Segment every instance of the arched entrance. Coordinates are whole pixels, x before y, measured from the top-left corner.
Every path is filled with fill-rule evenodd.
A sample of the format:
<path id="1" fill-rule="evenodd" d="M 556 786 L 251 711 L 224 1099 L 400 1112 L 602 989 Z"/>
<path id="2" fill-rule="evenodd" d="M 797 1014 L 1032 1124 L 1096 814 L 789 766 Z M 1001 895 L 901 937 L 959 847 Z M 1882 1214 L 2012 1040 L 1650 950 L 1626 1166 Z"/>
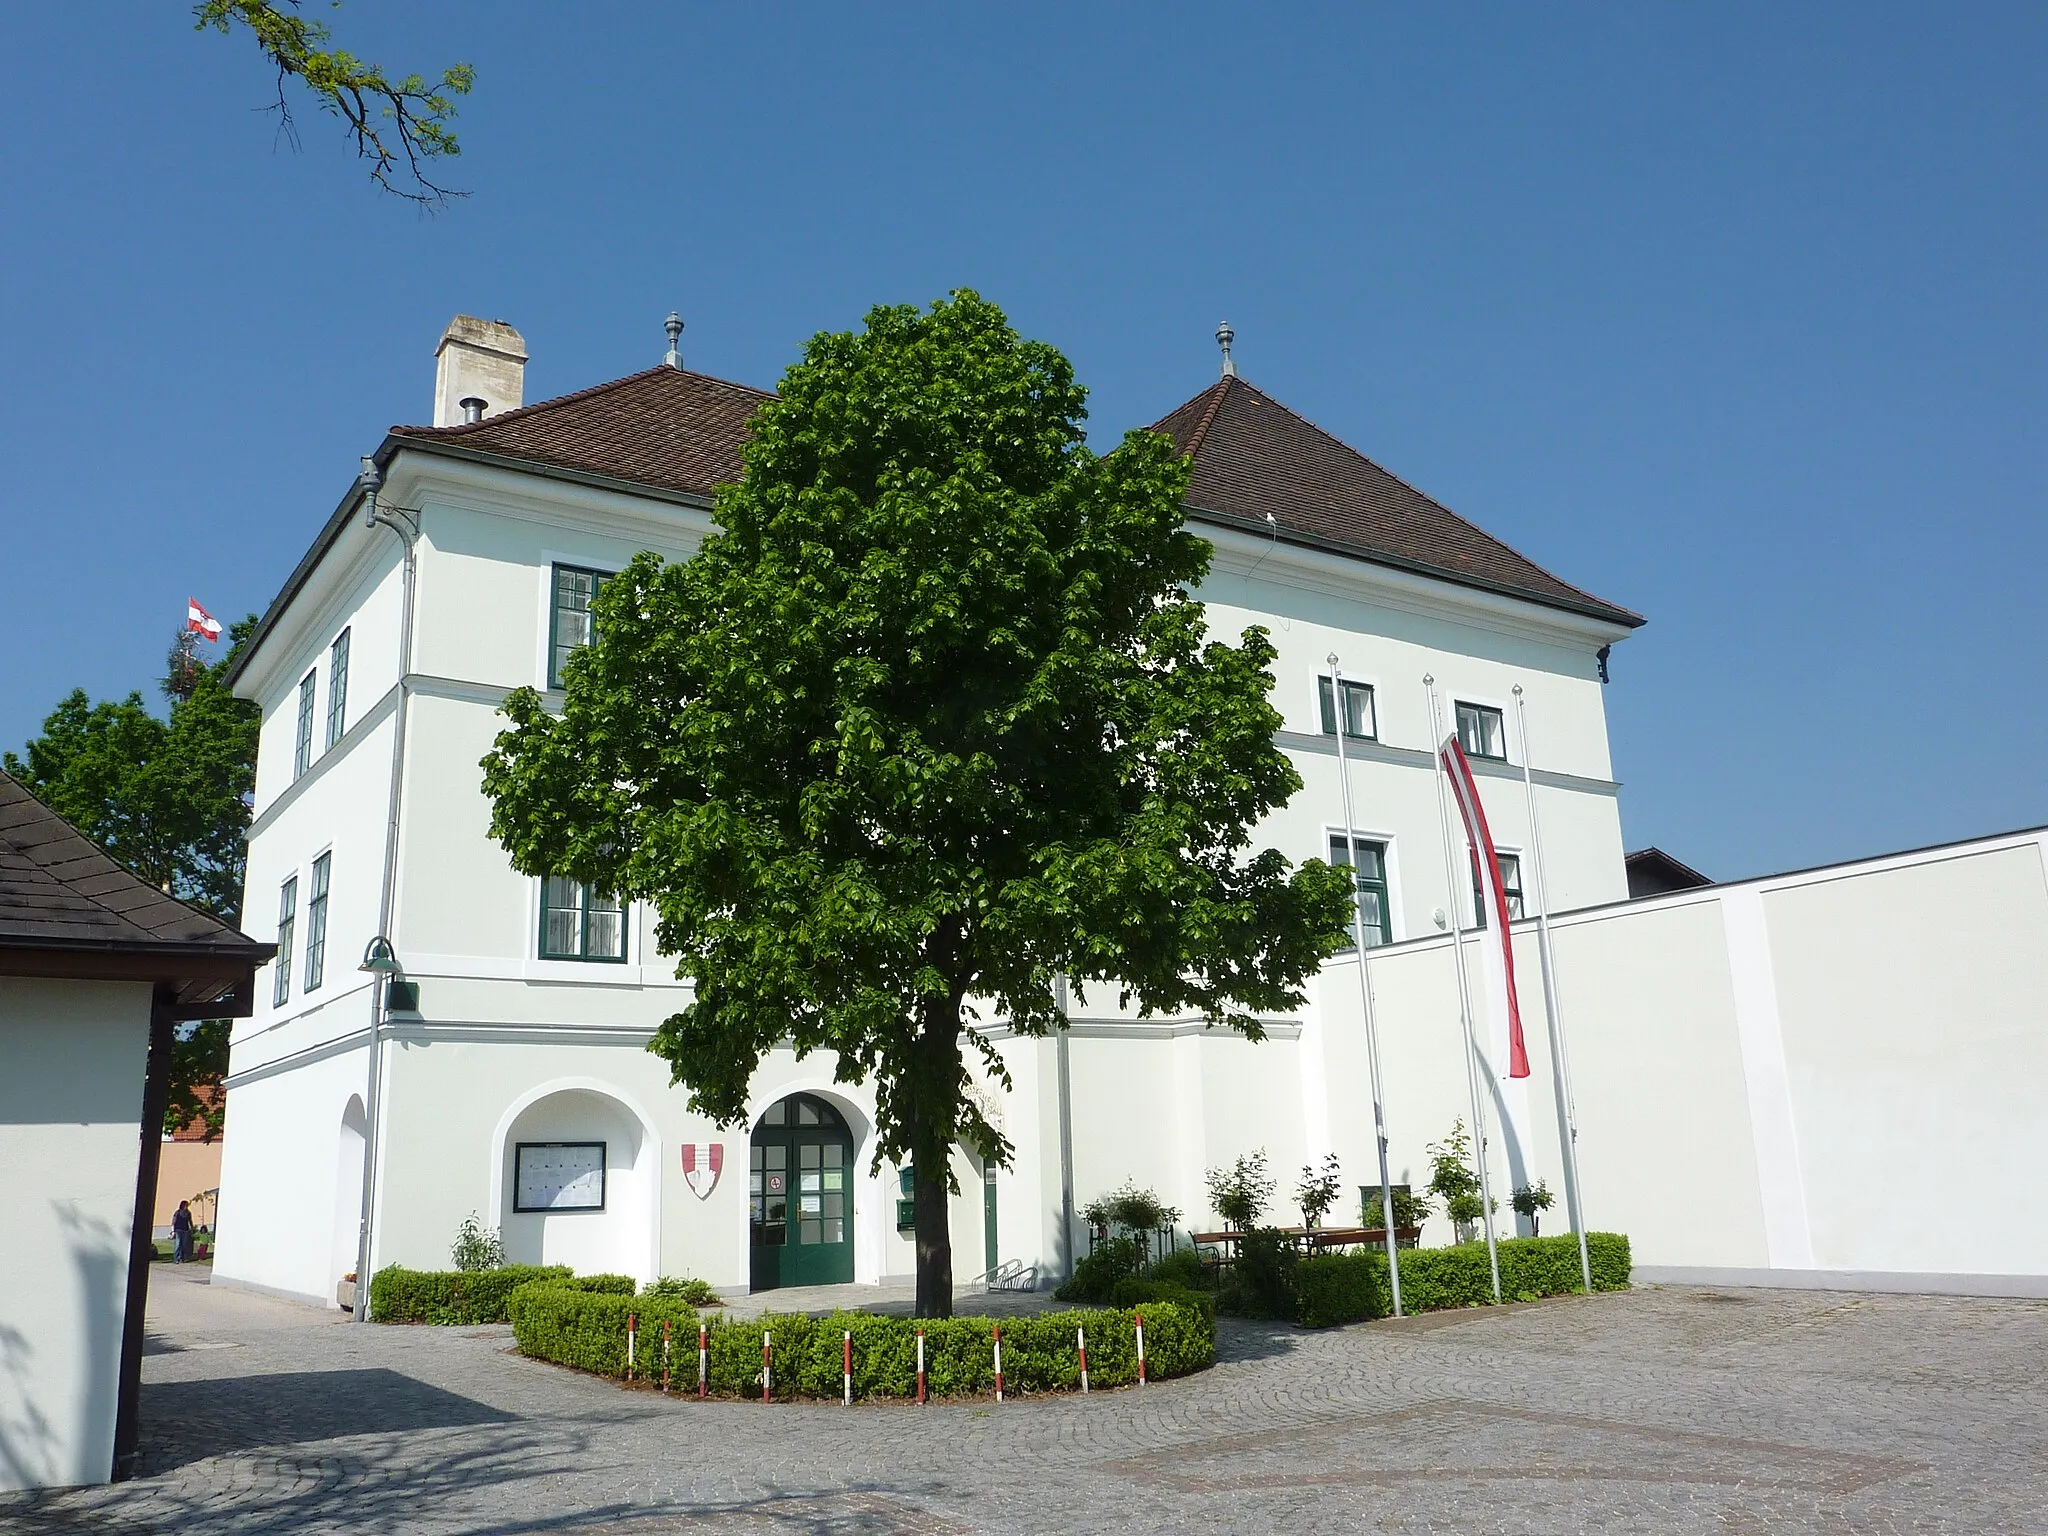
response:
<path id="1" fill-rule="evenodd" d="M 853 1136 L 841 1114 L 824 1099 L 800 1092 L 772 1104 L 752 1133 L 750 1149 L 750 1289 L 757 1291 L 791 1286 L 849 1283 L 855 1278 L 852 1210 Z"/>

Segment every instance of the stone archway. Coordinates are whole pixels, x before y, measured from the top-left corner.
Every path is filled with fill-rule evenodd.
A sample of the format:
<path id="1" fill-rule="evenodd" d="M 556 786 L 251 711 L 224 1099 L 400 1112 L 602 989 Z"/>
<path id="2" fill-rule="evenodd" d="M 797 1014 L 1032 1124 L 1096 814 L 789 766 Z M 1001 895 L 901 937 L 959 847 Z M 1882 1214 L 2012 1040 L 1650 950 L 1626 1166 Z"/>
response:
<path id="1" fill-rule="evenodd" d="M 552 1085 L 529 1096 L 502 1120 L 497 1139 L 494 1210 L 509 1264 L 566 1264 L 578 1274 L 621 1273 L 642 1281 L 653 1279 L 658 1151 L 653 1133 L 635 1108 L 600 1084 L 578 1082 Z"/>
<path id="2" fill-rule="evenodd" d="M 855 1278 L 854 1163 L 855 1138 L 851 1127 L 835 1105 L 818 1095 L 799 1092 L 770 1104 L 751 1132 L 749 1150 L 749 1286 L 754 1292 L 791 1286 L 848 1283 Z"/>
<path id="3" fill-rule="evenodd" d="M 333 1286 L 357 1267 L 361 1226 L 362 1190 L 367 1139 L 367 1118 L 362 1097 L 351 1094 L 343 1110 L 337 1129 L 329 1263 L 329 1295 L 333 1295 Z"/>

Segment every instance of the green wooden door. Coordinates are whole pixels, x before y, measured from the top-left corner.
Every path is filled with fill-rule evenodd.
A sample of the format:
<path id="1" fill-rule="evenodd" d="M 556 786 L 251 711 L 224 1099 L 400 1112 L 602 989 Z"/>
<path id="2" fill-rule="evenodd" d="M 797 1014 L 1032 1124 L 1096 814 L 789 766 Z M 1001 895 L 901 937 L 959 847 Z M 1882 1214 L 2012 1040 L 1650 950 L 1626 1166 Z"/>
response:
<path id="1" fill-rule="evenodd" d="M 851 1198 L 853 1150 L 851 1133 L 837 1111 L 821 1099 L 799 1093 L 772 1105 L 753 1133 L 750 1150 L 751 1253 L 750 1285 L 753 1290 L 850 1282 L 854 1276 Z"/>
<path id="2" fill-rule="evenodd" d="M 997 1205 L 997 1165 L 990 1160 L 983 1168 L 984 1210 L 984 1244 L 985 1272 L 993 1271 L 999 1264 L 999 1251 Z"/>

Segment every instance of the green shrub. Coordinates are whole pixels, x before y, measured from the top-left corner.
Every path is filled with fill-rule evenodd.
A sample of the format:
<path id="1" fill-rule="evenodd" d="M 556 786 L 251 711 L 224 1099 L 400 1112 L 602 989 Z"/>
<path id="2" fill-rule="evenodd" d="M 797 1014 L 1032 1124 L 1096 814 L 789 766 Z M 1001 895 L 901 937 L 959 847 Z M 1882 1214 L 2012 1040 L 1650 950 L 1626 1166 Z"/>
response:
<path id="1" fill-rule="evenodd" d="M 1225 1313 L 1252 1318 L 1294 1319 L 1297 1309 L 1296 1273 L 1301 1261 L 1290 1237 L 1273 1229 L 1265 1228 L 1244 1232 L 1238 1237 L 1236 1261 L 1229 1266 L 1219 1287 L 1218 1308 Z"/>
<path id="2" fill-rule="evenodd" d="M 696 1278 L 663 1276 L 649 1284 L 642 1293 L 648 1296 L 679 1300 L 695 1307 L 714 1307 L 722 1305 L 721 1299 L 709 1283 Z"/>
<path id="3" fill-rule="evenodd" d="M 717 1316 L 706 1321 L 710 1393 L 728 1397 L 760 1396 L 763 1333 L 773 1340 L 773 1397 L 837 1399 L 842 1393 L 842 1352 L 851 1334 L 855 1393 L 866 1398 L 914 1396 L 917 1331 L 925 1329 L 928 1390 L 935 1396 L 952 1396 L 993 1391 L 993 1320 L 982 1317 L 924 1321 L 844 1312 L 823 1318 L 773 1314 L 742 1321 Z M 624 1375 L 626 1317 L 639 1311 L 639 1375 L 659 1380 L 659 1324 L 667 1319 L 675 1330 L 671 1365 L 673 1390 L 695 1392 L 697 1314 L 669 1299 L 592 1294 L 552 1280 L 524 1286 L 511 1299 L 512 1322 L 522 1354 L 618 1378 Z M 1006 1392 L 1016 1394 L 1077 1388 L 1076 1328 L 1086 1329 L 1092 1385 L 1120 1386 L 1137 1380 L 1133 1311 L 1087 1310 L 1001 1320 Z M 1213 1324 L 1196 1302 L 1149 1301 L 1133 1310 L 1144 1316 L 1149 1376 L 1162 1379 L 1202 1368 L 1214 1361 Z"/>
<path id="4" fill-rule="evenodd" d="M 1164 1255 L 1145 1272 L 1147 1278 L 1177 1284 L 1196 1291 L 1212 1290 L 1215 1285 L 1215 1272 L 1203 1262 L 1200 1254 L 1193 1248 L 1183 1248 Z"/>
<path id="5" fill-rule="evenodd" d="M 1391 1294 L 1384 1251 L 1369 1248 L 1342 1255 L 1324 1255 L 1301 1262 L 1296 1276 L 1297 1320 L 1311 1328 L 1381 1318 L 1391 1313 Z M 1446 1248 L 1410 1250 L 1401 1256 L 1401 1274 L 1404 1310 L 1410 1313 L 1489 1304 L 1492 1299 L 1491 1273 L 1484 1243 L 1469 1243 Z M 1503 1297 L 1519 1300 L 1577 1292 L 1582 1284 L 1575 1236 L 1569 1235 L 1508 1239 L 1497 1243 Z M 1631 1264 L 1628 1239 L 1620 1234 L 1588 1233 L 1588 1253 L 1596 1291 L 1628 1289 Z"/>
<path id="6" fill-rule="evenodd" d="M 638 1288 L 637 1282 L 630 1276 L 618 1274 L 596 1274 L 585 1276 L 574 1276 L 567 1283 L 574 1289 L 595 1293 L 629 1296 L 635 1295 Z"/>
<path id="7" fill-rule="evenodd" d="M 1194 1309 L 1212 1324 L 1216 1311 L 1216 1296 L 1193 1289 L 1176 1281 L 1149 1276 L 1132 1276 L 1120 1281 L 1114 1286 L 1109 1299 L 1112 1305 L 1120 1309 L 1135 1309 L 1162 1301 Z"/>
<path id="8" fill-rule="evenodd" d="M 415 1271 L 395 1264 L 373 1274 L 370 1286 L 370 1317 L 378 1322 L 471 1325 L 507 1322 L 507 1300 L 520 1285 L 541 1279 L 567 1281 L 573 1277 L 567 1266 L 508 1266 L 478 1271 Z"/>
<path id="9" fill-rule="evenodd" d="M 1098 1243 L 1090 1253 L 1076 1263 L 1072 1276 L 1054 1292 L 1056 1298 L 1063 1301 L 1106 1303 L 1117 1282 L 1139 1272 L 1142 1262 L 1142 1249 L 1134 1238 L 1120 1237 Z"/>

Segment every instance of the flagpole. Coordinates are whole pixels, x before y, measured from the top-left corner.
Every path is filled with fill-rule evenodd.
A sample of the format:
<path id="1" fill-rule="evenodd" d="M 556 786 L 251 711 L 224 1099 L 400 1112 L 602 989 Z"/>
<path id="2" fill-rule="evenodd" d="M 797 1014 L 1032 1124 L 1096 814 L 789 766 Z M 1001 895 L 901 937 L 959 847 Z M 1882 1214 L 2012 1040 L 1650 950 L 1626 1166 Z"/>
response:
<path id="1" fill-rule="evenodd" d="M 1539 823 L 1533 788 L 1532 753 L 1526 720 L 1526 703 L 1520 683 L 1513 690 L 1516 702 L 1536 899 L 1539 954 L 1553 1066 L 1554 1086 L 1562 1136 L 1568 1215 L 1576 1235 L 1585 1293 L 1592 1295 L 1589 1255 L 1578 1172 L 1576 1120 L 1557 989 L 1548 912 L 1547 865 L 1542 853 Z"/>
<path id="2" fill-rule="evenodd" d="M 1327 658 L 1331 670 L 1332 702 L 1346 843 L 1354 874 L 1352 910 L 1360 992 L 1368 1054 L 1369 1073 L 1380 1178 L 1384 1240 L 1390 1271 L 1393 1313 L 1397 1318 L 1403 1315 L 1395 1229 L 1397 1224 L 1390 1180 L 1388 1137 L 1385 1124 L 1382 1080 L 1373 998 L 1368 973 L 1362 901 L 1358 885 L 1358 856 L 1347 758 L 1344 745 L 1346 720 L 1343 684 L 1337 656 L 1333 651 Z"/>
<path id="3" fill-rule="evenodd" d="M 1488 1251 L 1495 1304 L 1502 1300 L 1489 1171 L 1488 1141 L 1480 1087 L 1480 1067 L 1463 952 L 1463 929 L 1458 915 L 1459 867 L 1454 855 L 1438 733 L 1441 728 L 1432 674 L 1423 679 L 1429 706 L 1434 776 L 1439 804 L 1440 825 L 1448 879 L 1447 909 L 1453 940 L 1453 957 L 1459 995 L 1461 1023 L 1465 1037 L 1467 1077 L 1477 1145 L 1477 1161 L 1481 1187 L 1483 1228 Z"/>

